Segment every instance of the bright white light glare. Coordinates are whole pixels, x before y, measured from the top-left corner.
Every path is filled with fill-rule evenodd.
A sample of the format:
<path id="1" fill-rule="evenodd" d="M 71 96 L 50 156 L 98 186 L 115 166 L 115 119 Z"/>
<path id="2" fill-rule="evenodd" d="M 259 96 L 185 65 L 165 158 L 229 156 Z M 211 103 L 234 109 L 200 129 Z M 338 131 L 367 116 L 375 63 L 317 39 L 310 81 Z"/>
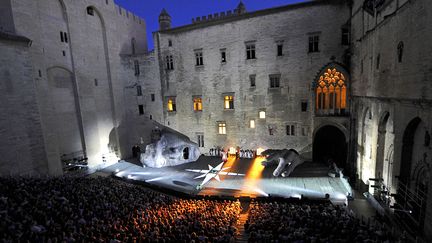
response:
<path id="1" fill-rule="evenodd" d="M 229 150 L 229 154 L 236 154 L 237 150 L 233 147 L 230 147 Z"/>
<path id="2" fill-rule="evenodd" d="M 270 195 L 266 193 L 262 190 L 258 188 L 256 188 L 253 190 L 260 194 L 266 197 L 267 197 Z"/>
<path id="3" fill-rule="evenodd" d="M 259 114 L 259 118 L 261 119 L 265 119 L 266 117 L 266 112 L 264 111 L 260 111 Z"/>
<path id="4" fill-rule="evenodd" d="M 167 177 L 158 177 L 148 180 L 144 181 L 146 182 L 152 182 L 162 180 L 166 178 Z"/>
<path id="5" fill-rule="evenodd" d="M 257 155 L 260 156 L 263 151 L 266 151 L 262 148 L 258 148 L 257 151 Z"/>
<path id="6" fill-rule="evenodd" d="M 131 179 L 133 176 L 129 174 L 127 177 L 129 178 L 127 179 Z"/>
<path id="7" fill-rule="evenodd" d="M 117 173 L 121 170 L 118 169 L 116 169 L 115 172 Z"/>

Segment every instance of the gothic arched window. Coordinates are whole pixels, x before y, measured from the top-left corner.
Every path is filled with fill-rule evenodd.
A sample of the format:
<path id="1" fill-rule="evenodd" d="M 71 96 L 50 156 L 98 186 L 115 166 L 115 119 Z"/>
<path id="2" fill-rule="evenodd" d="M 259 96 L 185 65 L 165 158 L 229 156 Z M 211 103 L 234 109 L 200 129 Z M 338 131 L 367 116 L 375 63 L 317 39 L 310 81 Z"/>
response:
<path id="1" fill-rule="evenodd" d="M 346 80 L 345 76 L 335 68 L 328 68 L 320 77 L 317 83 L 316 90 L 316 112 L 333 113 L 343 113 L 346 108 L 346 101 L 347 95 Z"/>

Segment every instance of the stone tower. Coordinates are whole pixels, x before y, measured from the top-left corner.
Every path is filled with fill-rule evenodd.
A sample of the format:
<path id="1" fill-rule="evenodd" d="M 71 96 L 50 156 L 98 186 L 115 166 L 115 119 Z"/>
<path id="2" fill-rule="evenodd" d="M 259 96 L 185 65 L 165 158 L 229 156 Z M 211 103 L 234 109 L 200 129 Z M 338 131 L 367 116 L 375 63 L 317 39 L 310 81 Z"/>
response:
<path id="1" fill-rule="evenodd" d="M 242 14 L 247 12 L 246 8 L 243 2 L 241 0 L 240 2 L 235 10 L 236 13 L 238 14 Z"/>
<path id="2" fill-rule="evenodd" d="M 171 28 L 171 17 L 164 8 L 163 8 L 159 16 L 159 30 L 166 30 Z"/>

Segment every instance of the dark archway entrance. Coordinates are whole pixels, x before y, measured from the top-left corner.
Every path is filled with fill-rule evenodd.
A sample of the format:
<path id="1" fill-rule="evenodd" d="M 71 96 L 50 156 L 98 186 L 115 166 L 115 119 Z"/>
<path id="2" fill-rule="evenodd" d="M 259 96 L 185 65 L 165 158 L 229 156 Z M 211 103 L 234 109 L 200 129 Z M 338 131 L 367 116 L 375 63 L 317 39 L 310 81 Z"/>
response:
<path id="1" fill-rule="evenodd" d="M 188 160 L 189 158 L 189 147 L 185 147 L 183 150 L 183 158 L 184 160 Z"/>
<path id="2" fill-rule="evenodd" d="M 408 184 L 410 180 L 411 169 L 412 165 L 412 159 L 414 140 L 415 133 L 419 124 L 421 121 L 421 119 L 417 117 L 410 122 L 404 132 L 401 159 L 400 175 L 399 178 L 401 182 L 408 186 Z"/>
<path id="3" fill-rule="evenodd" d="M 347 158 L 347 145 L 345 136 L 343 132 L 338 128 L 331 125 L 327 125 L 322 127 L 315 133 L 313 145 L 313 161 L 317 162 L 321 162 L 327 164 L 329 159 L 333 160 L 339 168 L 344 169 L 344 174 L 348 176 L 347 174 L 348 172 L 346 160 Z"/>

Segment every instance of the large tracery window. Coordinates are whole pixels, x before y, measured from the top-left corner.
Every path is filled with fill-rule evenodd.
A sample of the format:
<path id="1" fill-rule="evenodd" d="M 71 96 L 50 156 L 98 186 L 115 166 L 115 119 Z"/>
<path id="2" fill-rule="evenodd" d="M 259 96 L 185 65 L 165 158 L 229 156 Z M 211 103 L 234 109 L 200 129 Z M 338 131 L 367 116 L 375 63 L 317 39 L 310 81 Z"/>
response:
<path id="1" fill-rule="evenodd" d="M 346 100 L 347 96 L 346 85 L 346 80 L 344 75 L 335 68 L 331 69 L 329 68 L 320 77 L 317 83 L 316 92 L 316 110 L 318 113 L 339 114 L 344 113 L 346 108 Z"/>

